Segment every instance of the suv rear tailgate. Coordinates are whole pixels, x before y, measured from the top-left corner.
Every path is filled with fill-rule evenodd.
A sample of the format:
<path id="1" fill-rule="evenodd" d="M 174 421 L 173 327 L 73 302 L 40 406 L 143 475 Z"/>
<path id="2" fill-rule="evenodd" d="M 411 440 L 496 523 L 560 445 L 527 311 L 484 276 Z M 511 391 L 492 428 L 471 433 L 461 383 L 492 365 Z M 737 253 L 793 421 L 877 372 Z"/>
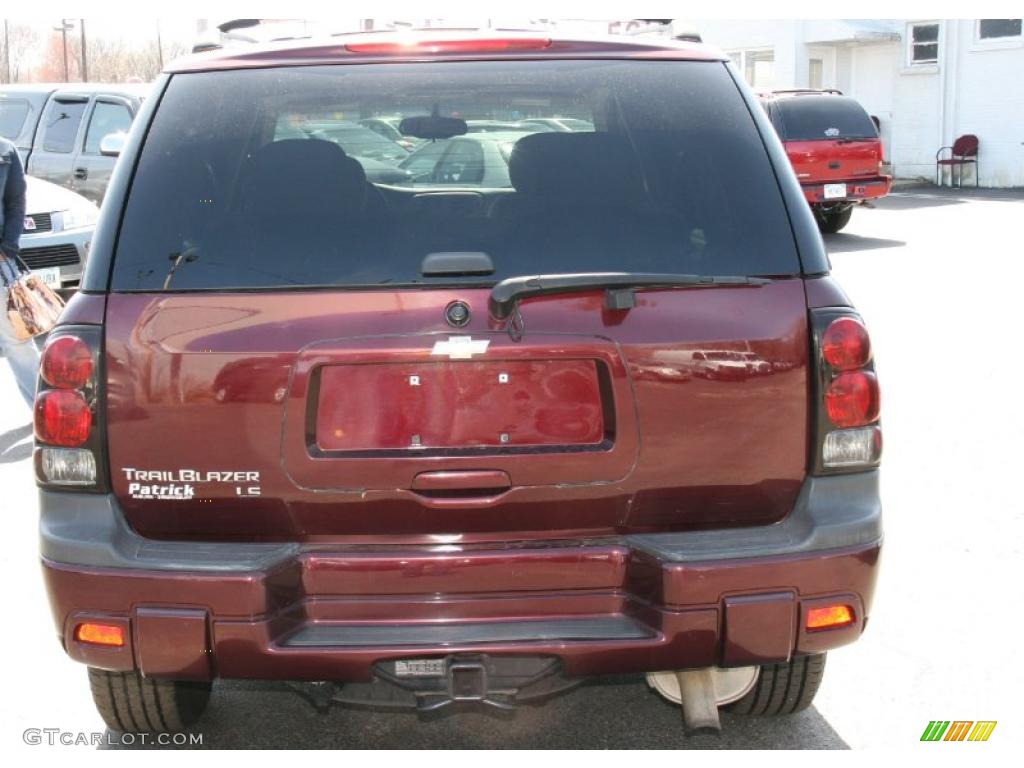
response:
<path id="1" fill-rule="evenodd" d="M 853 181 L 879 177 L 882 158 L 881 142 L 877 139 L 849 140 L 786 141 L 785 150 L 802 185 L 836 181 Z"/>
<path id="2" fill-rule="evenodd" d="M 529 330 L 519 343 L 487 323 L 487 289 L 110 295 L 107 321 L 107 416 L 112 487 L 134 528 L 156 537 L 262 540 L 324 539 L 424 541 L 562 536 L 764 523 L 787 515 L 805 476 L 808 392 L 805 301 L 802 280 L 787 278 L 756 289 L 730 286 L 639 292 L 635 309 L 607 311 L 602 292 L 542 297 L 522 303 Z M 431 354 L 454 335 L 489 342 L 468 360 Z M 474 321 L 455 332 L 443 323 L 443 308 L 457 298 L 469 303 Z"/>

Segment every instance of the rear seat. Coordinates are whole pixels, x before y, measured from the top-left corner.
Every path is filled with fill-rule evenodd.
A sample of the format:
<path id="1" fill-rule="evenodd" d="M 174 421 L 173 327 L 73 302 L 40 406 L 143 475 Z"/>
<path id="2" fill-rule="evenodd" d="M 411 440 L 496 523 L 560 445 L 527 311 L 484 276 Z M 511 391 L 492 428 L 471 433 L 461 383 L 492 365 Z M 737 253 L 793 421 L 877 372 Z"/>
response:
<path id="1" fill-rule="evenodd" d="M 303 281 L 302 259 L 307 255 L 295 250 L 301 242 L 308 245 L 310 253 L 333 252 L 337 259 L 361 258 L 369 252 L 389 247 L 390 228 L 385 225 L 386 205 L 378 190 L 367 181 L 363 167 L 333 142 L 313 139 L 288 139 L 267 144 L 256 152 L 251 166 L 241 213 L 252 236 L 288 254 L 296 281 Z M 294 237 L 298 228 L 306 229 L 307 236 L 301 239 Z M 282 271 L 288 273 L 288 264 L 282 264 Z"/>
<path id="2" fill-rule="evenodd" d="M 540 133 L 529 135 L 516 142 L 509 158 L 509 176 L 517 194 L 509 202 L 514 214 L 544 212 L 553 205 L 559 208 L 570 206 L 593 206 L 603 208 L 642 208 L 645 197 L 645 189 L 634 151 L 625 138 L 614 134 L 595 132 L 574 133 Z"/>
<path id="3" fill-rule="evenodd" d="M 623 249 L 636 250 L 636 229 L 641 228 L 650 238 L 652 253 L 678 249 L 677 230 L 653 203 L 645 185 L 635 152 L 624 136 L 599 132 L 541 133 L 526 136 L 517 142 L 510 156 L 509 171 L 515 194 L 497 201 L 491 211 L 492 217 L 503 220 L 508 241 L 514 242 L 513 248 L 547 252 L 558 259 L 556 271 L 601 271 L 605 264 L 621 263 Z"/>

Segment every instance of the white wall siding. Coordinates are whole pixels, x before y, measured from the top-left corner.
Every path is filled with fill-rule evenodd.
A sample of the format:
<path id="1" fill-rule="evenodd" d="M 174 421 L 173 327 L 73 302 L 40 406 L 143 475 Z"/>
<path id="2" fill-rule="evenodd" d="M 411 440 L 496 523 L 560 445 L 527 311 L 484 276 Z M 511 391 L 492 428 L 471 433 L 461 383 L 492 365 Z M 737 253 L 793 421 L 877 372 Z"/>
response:
<path id="1" fill-rule="evenodd" d="M 885 160 L 894 163 L 893 142 L 896 127 L 895 119 L 896 79 L 893 74 L 899 67 L 902 60 L 902 49 L 899 43 L 890 42 L 868 45 L 847 47 L 851 77 L 844 91 L 858 100 L 869 114 L 879 118 Z"/>
<path id="2" fill-rule="evenodd" d="M 894 107 L 893 111 L 891 159 L 896 176 L 900 178 L 934 178 L 935 166 L 935 153 L 941 145 L 940 113 L 941 109 L 941 77 L 937 68 L 914 70 L 908 69 L 894 78 Z"/>
<path id="3" fill-rule="evenodd" d="M 1024 47 L 988 48 L 976 44 L 974 24 L 970 19 L 957 23 L 960 41 L 956 109 L 947 133 L 949 145 L 955 136 L 972 133 L 979 137 L 980 180 L 982 185 L 995 187 L 1024 186 Z M 965 182 L 974 180 L 968 172 Z"/>

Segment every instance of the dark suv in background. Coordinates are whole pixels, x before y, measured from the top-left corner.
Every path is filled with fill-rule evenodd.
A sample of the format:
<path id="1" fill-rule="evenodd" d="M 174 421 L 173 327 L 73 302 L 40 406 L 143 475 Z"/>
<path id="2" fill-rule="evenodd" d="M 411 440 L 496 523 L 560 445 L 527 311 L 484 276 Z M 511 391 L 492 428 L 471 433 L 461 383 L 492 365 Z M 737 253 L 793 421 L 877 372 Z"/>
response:
<path id="1" fill-rule="evenodd" d="M 806 198 L 823 233 L 835 233 L 847 226 L 855 205 L 887 195 L 891 189 L 892 177 L 883 173 L 883 148 L 875 122 L 857 101 L 834 90 L 783 90 L 760 95 L 761 101 L 783 143 Z"/>
<path id="2" fill-rule="evenodd" d="M 467 702 L 506 709 L 569 688 L 591 674 L 645 673 L 656 692 L 679 704 L 690 729 L 718 727 L 719 706 L 750 714 L 785 714 L 808 707 L 820 683 L 826 651 L 858 639 L 869 618 L 881 544 L 879 391 L 865 325 L 833 278 L 811 211 L 764 110 L 719 54 L 695 42 L 567 39 L 492 31 L 350 36 L 197 56 L 170 67 L 142 108 L 108 190 L 81 293 L 74 297 L 43 352 L 35 422 L 43 565 L 58 636 L 68 655 L 88 666 L 95 702 L 111 729 L 177 730 L 201 715 L 217 677 L 299 681 L 319 700 L 431 711 Z M 509 138 L 497 175 L 469 142 L 457 171 L 374 182 L 344 135 L 302 127 L 388 116 L 410 143 L 457 142 L 474 121 L 570 120 L 583 131 L 522 130 Z"/>

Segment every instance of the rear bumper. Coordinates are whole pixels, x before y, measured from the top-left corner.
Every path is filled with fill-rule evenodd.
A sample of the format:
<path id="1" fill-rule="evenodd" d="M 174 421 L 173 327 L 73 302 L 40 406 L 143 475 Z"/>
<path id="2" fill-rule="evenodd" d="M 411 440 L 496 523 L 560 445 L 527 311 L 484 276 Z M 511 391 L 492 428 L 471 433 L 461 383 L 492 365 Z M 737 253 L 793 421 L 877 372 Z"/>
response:
<path id="1" fill-rule="evenodd" d="M 829 204 L 848 202 L 858 202 L 864 200 L 879 198 L 889 194 L 892 184 L 892 178 L 888 176 L 880 176 L 878 177 L 831 182 L 828 184 L 846 184 L 846 196 L 834 198 L 827 198 L 825 194 L 825 183 L 802 183 L 801 187 L 806 200 L 812 204 L 824 203 Z"/>
<path id="2" fill-rule="evenodd" d="M 367 547 L 180 543 L 145 540 L 130 531 L 110 497 L 41 492 L 41 533 L 44 571 L 57 628 L 69 656 L 93 666 L 183 679 L 236 678 L 355 681 L 370 679 L 374 664 L 389 659 L 435 657 L 463 653 L 556 656 L 569 676 L 710 666 L 740 666 L 786 660 L 794 654 L 820 652 L 851 642 L 861 634 L 870 609 L 880 553 L 881 520 L 876 472 L 808 480 L 793 513 L 783 523 L 759 528 L 629 536 L 591 541 L 510 546 L 371 549 Z M 811 607 L 838 601 L 853 607 L 855 622 L 838 630 L 804 631 L 803 614 Z M 117 650 L 82 644 L 74 639 L 74 627 L 87 620 L 121 624 L 129 641 Z"/>

